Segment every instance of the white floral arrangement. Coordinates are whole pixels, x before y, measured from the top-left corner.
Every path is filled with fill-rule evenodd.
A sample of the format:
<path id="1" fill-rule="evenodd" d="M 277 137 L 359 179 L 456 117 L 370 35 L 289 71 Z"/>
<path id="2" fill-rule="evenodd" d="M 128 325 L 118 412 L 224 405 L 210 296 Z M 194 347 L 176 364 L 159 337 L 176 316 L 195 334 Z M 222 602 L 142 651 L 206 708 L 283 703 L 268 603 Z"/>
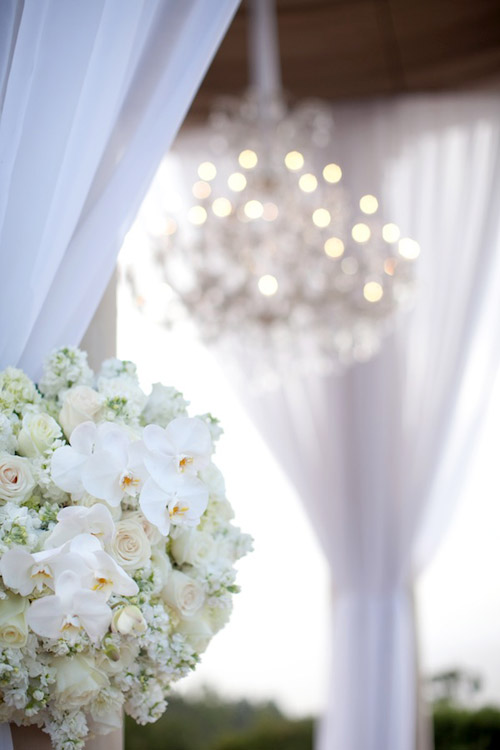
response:
<path id="1" fill-rule="evenodd" d="M 156 721 L 166 710 L 169 685 L 193 669 L 213 635 L 229 620 L 236 586 L 234 563 L 251 549 L 251 539 L 231 523 L 233 514 L 225 495 L 224 479 L 212 461 L 213 447 L 222 430 L 211 415 L 190 418 L 182 394 L 157 382 L 148 397 L 139 386 L 133 362 L 106 360 L 97 378 L 89 368 L 86 354 L 75 348 L 63 348 L 49 356 L 38 387 L 19 369 L 7 368 L 0 377 L 0 722 L 37 725 L 49 734 L 56 750 L 79 750 L 90 736 L 108 733 L 121 725 L 123 710 L 141 724 Z"/>

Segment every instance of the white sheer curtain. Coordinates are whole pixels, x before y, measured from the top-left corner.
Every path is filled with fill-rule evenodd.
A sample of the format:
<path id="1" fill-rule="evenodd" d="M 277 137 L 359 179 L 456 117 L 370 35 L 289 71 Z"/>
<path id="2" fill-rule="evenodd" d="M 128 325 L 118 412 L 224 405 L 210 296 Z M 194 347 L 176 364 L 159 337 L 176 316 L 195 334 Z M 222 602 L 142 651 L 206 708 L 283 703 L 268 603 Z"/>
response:
<path id="1" fill-rule="evenodd" d="M 0 245 L 3 287 L 0 297 L 0 317 L 3 326 L 0 344 L 0 368 L 18 364 L 35 378 L 45 354 L 55 346 L 79 343 L 110 278 L 119 248 L 164 153 L 168 149 L 240 0 L 2 0 L 0 7 Z"/>
<path id="2" fill-rule="evenodd" d="M 337 160 L 341 165 L 355 197 L 370 192 L 378 196 L 390 219 L 423 246 L 418 268 L 419 293 L 417 304 L 371 362 L 354 367 L 342 377 L 314 378 L 286 382 L 280 390 L 251 398 L 247 389 L 242 395 L 258 426 L 301 494 L 331 568 L 333 587 L 332 678 L 328 709 L 318 731 L 317 750 L 415 750 L 417 729 L 417 675 L 413 586 L 416 575 L 429 558 L 451 512 L 470 443 L 500 360 L 500 98 L 495 94 L 473 94 L 454 97 L 420 97 L 337 107 Z"/>

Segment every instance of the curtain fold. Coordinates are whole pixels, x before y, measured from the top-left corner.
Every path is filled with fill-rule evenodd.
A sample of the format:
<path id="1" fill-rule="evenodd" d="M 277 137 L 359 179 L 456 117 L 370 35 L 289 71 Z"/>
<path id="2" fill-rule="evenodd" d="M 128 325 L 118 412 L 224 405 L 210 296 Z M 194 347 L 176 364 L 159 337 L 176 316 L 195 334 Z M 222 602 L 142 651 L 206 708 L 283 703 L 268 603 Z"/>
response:
<path id="1" fill-rule="evenodd" d="M 119 248 L 159 164 L 181 124 L 190 103 L 238 5 L 238 0 L 90 0 L 86 2 L 55 0 L 8 0 L 0 6 L 0 39 L 5 43 L 0 54 L 0 248 L 3 276 L 6 281 L 0 300 L 0 316 L 5 323 L 0 348 L 0 367 L 19 365 L 36 378 L 44 356 L 55 346 L 79 343 L 109 281 Z"/>
<path id="2" fill-rule="evenodd" d="M 252 368 L 246 352 L 239 351 L 239 391 L 256 424 L 301 495 L 331 569 L 334 592 L 334 629 L 332 633 L 332 678 L 327 712 L 318 731 L 317 750 L 415 750 L 417 739 L 418 672 L 412 592 L 417 573 L 427 563 L 451 516 L 469 454 L 500 360 L 500 214 L 500 97 L 495 92 L 407 98 L 336 106 L 336 154 L 331 157 L 341 165 L 354 201 L 368 192 L 377 195 L 386 221 L 392 221 L 421 244 L 422 252 L 417 265 L 418 294 L 414 309 L 401 317 L 394 332 L 384 342 L 380 353 L 369 362 L 354 366 L 342 376 L 285 379 L 278 391 L 251 395 L 243 375 Z"/>

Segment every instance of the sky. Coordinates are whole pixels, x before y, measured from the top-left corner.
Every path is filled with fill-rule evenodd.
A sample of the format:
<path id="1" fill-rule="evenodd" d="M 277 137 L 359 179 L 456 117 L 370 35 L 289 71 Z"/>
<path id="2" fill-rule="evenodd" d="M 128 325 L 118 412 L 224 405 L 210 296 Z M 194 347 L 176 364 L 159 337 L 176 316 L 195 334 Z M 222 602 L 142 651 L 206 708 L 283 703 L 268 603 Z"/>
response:
<path id="1" fill-rule="evenodd" d="M 216 461 L 225 476 L 229 499 L 235 509 L 237 524 L 254 537 L 254 552 L 239 563 L 239 582 L 243 590 L 235 598 L 235 608 L 230 624 L 214 638 L 195 673 L 180 683 L 180 692 L 196 691 L 208 684 L 225 697 L 275 701 L 288 713 L 296 717 L 320 712 L 325 701 L 329 639 L 331 632 L 329 580 L 328 569 L 298 497 L 239 404 L 216 361 L 187 328 L 174 334 L 165 330 L 152 315 L 146 317 L 132 305 L 128 292 L 122 288 L 119 294 L 118 329 L 118 356 L 137 362 L 142 384 L 148 390 L 156 380 L 177 387 L 191 403 L 190 414 L 210 412 L 220 419 L 225 431 L 216 452 Z M 421 656 L 424 673 L 429 675 L 448 668 L 458 667 L 472 670 L 483 676 L 484 688 L 479 700 L 500 703 L 500 482 L 497 469 L 500 447 L 500 386 L 498 382 L 482 434 L 453 517 L 438 552 L 418 583 L 417 596 Z"/>

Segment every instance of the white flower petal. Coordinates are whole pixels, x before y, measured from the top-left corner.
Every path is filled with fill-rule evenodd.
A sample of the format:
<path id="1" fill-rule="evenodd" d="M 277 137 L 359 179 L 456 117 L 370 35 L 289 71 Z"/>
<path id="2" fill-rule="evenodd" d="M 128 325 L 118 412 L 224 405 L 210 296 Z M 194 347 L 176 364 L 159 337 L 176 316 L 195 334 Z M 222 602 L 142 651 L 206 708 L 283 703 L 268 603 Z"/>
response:
<path id="1" fill-rule="evenodd" d="M 43 637 L 54 638 L 60 637 L 65 615 L 65 610 L 59 597 L 55 595 L 50 595 L 34 601 L 29 608 L 27 612 L 27 622 L 29 627 L 37 634 Z"/>
<path id="2" fill-rule="evenodd" d="M 105 451 L 111 453 L 120 464 L 125 465 L 127 461 L 128 451 L 130 440 L 128 433 L 121 426 L 111 423 L 103 423 L 97 427 L 97 436 L 95 452 L 98 453 Z"/>
<path id="3" fill-rule="evenodd" d="M 37 582 L 31 575 L 32 570 L 35 563 L 33 556 L 25 550 L 18 548 L 12 548 L 4 553 L 0 561 L 0 573 L 6 586 L 24 596 L 29 595 L 33 590 Z"/>
<path id="4" fill-rule="evenodd" d="M 148 479 L 145 483 L 140 496 L 140 505 L 143 513 L 147 520 L 158 528 L 164 536 L 168 535 L 170 527 L 170 520 L 167 508 L 168 496 L 156 483 L 153 479 Z"/>
<path id="5" fill-rule="evenodd" d="M 153 452 L 146 455 L 144 459 L 145 466 L 150 475 L 159 486 L 168 491 L 169 489 L 176 480 L 177 472 L 173 458 L 168 457 L 164 454 Z"/>
<path id="6" fill-rule="evenodd" d="M 58 523 L 45 541 L 45 547 L 56 547 L 65 543 L 81 533 L 90 533 L 105 544 L 111 542 L 114 532 L 114 523 L 111 515 L 107 507 L 101 503 L 97 503 L 89 508 L 81 506 L 71 506 L 61 509 L 58 514 Z"/>
<path id="7" fill-rule="evenodd" d="M 167 456 L 174 456 L 176 451 L 176 447 L 171 440 L 164 429 L 154 424 L 150 424 L 143 429 L 143 437 L 144 443 L 149 451 L 159 452 Z"/>
<path id="8" fill-rule="evenodd" d="M 123 496 L 123 491 L 120 486 L 120 479 L 123 470 L 123 466 L 113 454 L 107 451 L 103 451 L 90 456 L 82 470 L 82 482 L 83 486 L 88 493 L 99 499 L 104 500 L 111 506 L 118 506 Z"/>
<path id="9" fill-rule="evenodd" d="M 75 427 L 71 433 L 70 444 L 77 452 L 87 456 L 91 455 L 93 451 L 97 436 L 97 428 L 95 423 L 91 421 L 87 421 L 81 423 Z"/>
<path id="10" fill-rule="evenodd" d="M 81 471 L 88 457 L 78 452 L 73 448 L 69 446 L 63 446 L 55 451 L 52 457 L 51 468 L 51 475 L 54 482 L 59 488 L 67 492 L 74 493 L 80 493 L 84 490 L 81 480 Z"/>
<path id="11" fill-rule="evenodd" d="M 111 582 L 111 588 L 114 593 L 125 596 L 133 596 L 137 594 L 139 590 L 137 584 L 116 562 L 112 557 L 102 550 L 100 550 L 94 553 L 95 564 L 96 566 L 94 570 L 98 577 L 103 576 L 107 577 Z"/>
<path id="12" fill-rule="evenodd" d="M 175 445 L 177 449 L 177 453 L 184 453 L 208 460 L 212 452 L 213 448 L 209 430 L 205 423 L 198 418 L 178 417 L 170 422 L 165 430 L 166 434 Z"/>
<path id="13" fill-rule="evenodd" d="M 78 591 L 74 596 L 74 602 L 73 604 L 74 612 L 78 617 L 82 625 L 92 640 L 97 641 L 103 637 L 110 627 L 112 616 L 112 611 L 103 598 L 97 593 L 90 591 Z"/>

